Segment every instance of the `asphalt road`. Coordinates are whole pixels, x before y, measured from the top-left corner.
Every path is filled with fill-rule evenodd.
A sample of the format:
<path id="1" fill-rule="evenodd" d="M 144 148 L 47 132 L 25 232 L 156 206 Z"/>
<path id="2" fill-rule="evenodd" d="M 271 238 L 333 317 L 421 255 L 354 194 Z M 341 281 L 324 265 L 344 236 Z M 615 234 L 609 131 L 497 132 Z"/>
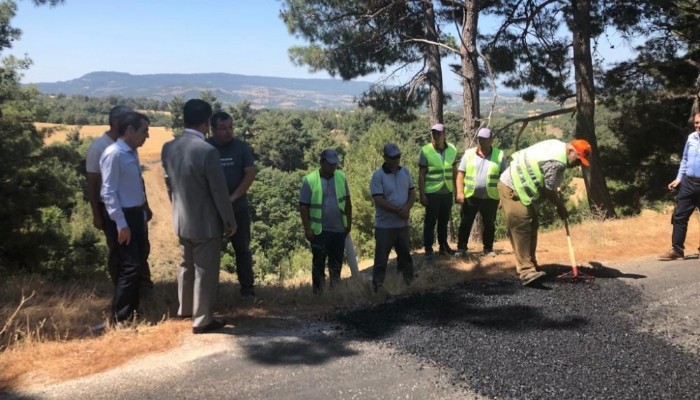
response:
<path id="1" fill-rule="evenodd" d="M 221 334 L 192 336 L 183 348 L 144 358 L 108 372 L 55 385 L 25 389 L 0 396 L 13 399 L 181 399 L 229 398 L 234 399 L 475 399 L 479 398 L 508 399 L 697 399 L 700 392 L 700 356 L 700 260 L 661 262 L 649 258 L 616 265 L 599 265 L 583 270 L 598 277 L 591 283 L 567 284 L 550 279 L 537 289 L 522 288 L 516 280 L 466 283 L 450 290 L 394 299 L 370 309 L 356 310 L 313 321 L 272 318 L 242 322 Z M 567 268 L 563 266 L 545 266 L 551 277 Z"/>

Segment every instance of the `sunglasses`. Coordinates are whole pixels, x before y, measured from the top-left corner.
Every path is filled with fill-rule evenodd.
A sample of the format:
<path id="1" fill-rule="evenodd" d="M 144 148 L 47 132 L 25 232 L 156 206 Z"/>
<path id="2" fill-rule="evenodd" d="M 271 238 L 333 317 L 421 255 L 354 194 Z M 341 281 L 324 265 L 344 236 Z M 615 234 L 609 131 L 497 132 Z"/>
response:
<path id="1" fill-rule="evenodd" d="M 391 160 L 397 160 L 401 158 L 401 157 L 400 153 L 399 155 L 393 156 L 392 157 L 388 156 L 386 157 L 389 158 Z"/>

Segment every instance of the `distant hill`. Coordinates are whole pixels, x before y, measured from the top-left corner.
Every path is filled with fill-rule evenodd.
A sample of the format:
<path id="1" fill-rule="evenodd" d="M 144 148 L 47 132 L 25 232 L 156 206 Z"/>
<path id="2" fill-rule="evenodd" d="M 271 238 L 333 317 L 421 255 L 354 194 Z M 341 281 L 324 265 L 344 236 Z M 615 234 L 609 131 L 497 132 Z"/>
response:
<path id="1" fill-rule="evenodd" d="M 353 100 L 371 87 L 371 83 L 364 81 L 344 81 L 337 79 L 306 79 L 254 76 L 222 73 L 170 74 L 135 75 L 119 72 L 91 72 L 79 78 L 60 82 L 48 82 L 34 83 L 40 92 L 47 94 L 83 95 L 93 97 L 103 97 L 113 95 L 128 97 L 142 97 L 167 101 L 176 96 L 187 99 L 199 96 L 200 92 L 206 90 L 212 91 L 219 100 L 226 104 L 234 104 L 245 100 L 251 102 L 253 108 L 310 109 L 337 109 L 357 107 Z M 446 110 L 462 112 L 461 93 L 452 92 Z M 516 92 L 505 89 L 498 92 L 502 102 L 521 102 Z M 482 92 L 482 107 L 491 101 L 492 93 Z"/>
<path id="2" fill-rule="evenodd" d="M 91 72 L 79 78 L 67 81 L 48 83 L 34 83 L 40 92 L 48 94 L 84 95 L 94 97 L 117 95 L 128 97 L 144 97 L 167 101 L 176 95 L 186 99 L 198 96 L 201 91 L 210 89 L 223 103 L 237 103 L 244 100 L 250 101 L 254 108 L 287 108 L 292 109 L 343 108 L 354 107 L 353 99 L 370 87 L 371 82 L 349 82 L 333 79 L 301 79 L 242 75 L 222 73 L 172 74 L 133 75 L 119 72 Z"/>

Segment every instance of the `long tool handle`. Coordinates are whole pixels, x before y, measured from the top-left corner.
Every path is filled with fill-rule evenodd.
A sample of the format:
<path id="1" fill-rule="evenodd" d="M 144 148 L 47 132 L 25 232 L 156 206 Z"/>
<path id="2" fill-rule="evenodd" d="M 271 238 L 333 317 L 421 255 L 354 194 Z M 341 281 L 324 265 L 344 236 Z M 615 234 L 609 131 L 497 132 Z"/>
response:
<path id="1" fill-rule="evenodd" d="M 568 223 L 568 219 L 564 219 L 565 228 L 566 232 L 568 248 L 572 267 L 575 274 L 577 271 L 577 266 L 575 258 L 573 246 L 571 240 L 569 227 Z"/>
<path id="2" fill-rule="evenodd" d="M 357 260 L 355 251 L 353 243 L 350 235 L 348 234 L 345 241 L 345 247 L 348 264 L 350 268 L 352 277 L 356 279 L 362 278 L 360 277 Z"/>

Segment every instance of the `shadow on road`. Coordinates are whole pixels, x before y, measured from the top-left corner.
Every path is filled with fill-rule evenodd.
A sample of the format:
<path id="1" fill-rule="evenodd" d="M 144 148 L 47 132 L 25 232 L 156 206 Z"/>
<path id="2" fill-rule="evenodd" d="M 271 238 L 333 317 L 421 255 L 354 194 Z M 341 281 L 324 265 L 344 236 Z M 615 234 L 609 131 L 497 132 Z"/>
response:
<path id="1" fill-rule="evenodd" d="M 595 278 L 608 279 L 626 278 L 631 279 L 642 279 L 647 277 L 645 275 L 630 273 L 626 273 L 614 268 L 608 267 L 600 262 L 594 261 L 589 261 L 590 267 L 578 265 L 578 271 Z M 554 281 L 560 275 L 571 271 L 572 269 L 571 265 L 555 264 L 547 264 L 539 268 L 548 274 L 546 281 Z"/>
<path id="2" fill-rule="evenodd" d="M 324 335 L 308 337 L 282 338 L 259 343 L 254 343 L 244 346 L 248 354 L 250 359 L 259 363 L 273 365 L 317 365 L 325 363 L 336 358 L 353 356 L 358 354 L 358 352 L 347 347 L 342 340 L 335 338 L 330 338 Z"/>
<path id="3" fill-rule="evenodd" d="M 351 327 L 362 338 L 378 339 L 391 335 L 407 326 L 426 327 L 442 326 L 448 327 L 454 324 L 467 324 L 482 330 L 512 331 L 563 330 L 574 330 L 587 324 L 586 318 L 564 312 L 557 316 L 545 315 L 536 305 L 507 303 L 505 299 L 524 291 L 529 291 L 520 285 L 519 281 L 511 279 L 465 284 L 444 291 L 420 294 L 394 300 L 368 309 L 351 311 L 338 315 L 338 320 Z"/>

